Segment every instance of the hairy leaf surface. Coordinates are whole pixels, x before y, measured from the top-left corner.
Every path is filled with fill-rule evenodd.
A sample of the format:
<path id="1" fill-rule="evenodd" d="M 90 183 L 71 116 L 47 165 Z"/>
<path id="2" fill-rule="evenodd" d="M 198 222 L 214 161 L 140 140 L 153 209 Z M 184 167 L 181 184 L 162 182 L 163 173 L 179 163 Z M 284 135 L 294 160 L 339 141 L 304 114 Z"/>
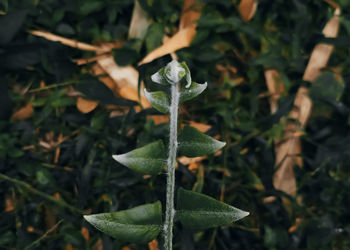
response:
<path id="1" fill-rule="evenodd" d="M 147 99 L 151 104 L 154 108 L 163 113 L 167 113 L 169 110 L 170 102 L 168 97 L 166 93 L 162 91 L 150 92 L 148 92 L 145 88 L 144 92 Z"/>
<path id="2" fill-rule="evenodd" d="M 197 84 L 199 83 L 192 82 L 192 83 L 189 88 L 184 88 L 181 90 L 180 97 L 180 103 L 181 103 L 194 98 L 195 97 L 199 95 L 206 89 L 207 85 L 207 83 L 201 84 Z"/>
<path id="3" fill-rule="evenodd" d="M 83 216 L 86 220 L 99 230 L 121 241 L 142 243 L 146 243 L 156 238 L 161 230 L 162 221 L 161 202 L 158 201 L 152 204 L 146 204 L 130 209 L 116 212 L 87 215 Z"/>
<path id="4" fill-rule="evenodd" d="M 166 160 L 166 156 L 164 144 L 161 140 L 157 141 L 149 144 L 143 147 L 134 150 L 124 154 L 118 155 L 113 155 L 114 159 L 123 165 L 141 174 L 146 175 L 144 174 L 153 175 L 158 174 L 162 169 L 165 164 Z"/>
<path id="5" fill-rule="evenodd" d="M 222 202 L 218 201 L 211 197 L 195 192 L 187 190 L 181 188 L 178 190 L 177 207 L 177 215 L 182 224 L 187 227 L 191 229 L 203 229 L 220 226 L 226 225 L 246 217 L 249 213 L 234 207 Z"/>
<path id="6" fill-rule="evenodd" d="M 185 126 L 182 132 L 179 136 L 179 153 L 188 157 L 195 157 L 210 154 L 215 152 L 225 146 L 227 144 L 224 142 L 222 142 L 215 139 L 202 133 L 194 128 L 189 126 Z"/>

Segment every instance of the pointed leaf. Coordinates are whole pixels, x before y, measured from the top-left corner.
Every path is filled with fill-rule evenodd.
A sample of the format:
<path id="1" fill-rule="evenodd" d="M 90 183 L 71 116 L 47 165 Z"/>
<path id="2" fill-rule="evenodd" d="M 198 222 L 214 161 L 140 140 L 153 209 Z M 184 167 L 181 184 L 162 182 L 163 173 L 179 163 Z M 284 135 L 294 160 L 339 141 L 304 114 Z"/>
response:
<path id="1" fill-rule="evenodd" d="M 146 175 L 146 174 L 151 175 L 158 174 L 162 169 L 166 162 L 166 156 L 164 144 L 161 140 L 157 141 L 149 144 L 143 147 L 134 150 L 124 154 L 118 155 L 113 155 L 114 159 L 123 165 L 141 174 Z"/>
<path id="2" fill-rule="evenodd" d="M 156 83 L 163 85 L 168 85 L 168 84 L 164 76 L 164 73 L 165 67 L 162 67 L 162 68 L 158 70 L 159 71 L 155 73 L 151 76 L 151 80 Z"/>
<path id="3" fill-rule="evenodd" d="M 194 128 L 189 126 L 185 126 L 183 130 L 179 136 L 179 153 L 188 157 L 195 157 L 210 154 L 215 152 L 220 149 L 226 145 L 227 143 L 216 140 L 213 138 L 202 133 Z"/>
<path id="4" fill-rule="evenodd" d="M 162 213 L 160 200 L 152 204 L 146 204 L 130 209 L 116 212 L 87 215 L 83 216 L 86 220 L 99 230 L 121 241 L 141 243 L 146 243 L 155 239 L 161 230 L 162 222 Z"/>
<path id="5" fill-rule="evenodd" d="M 147 99 L 151 104 L 154 108 L 163 113 L 167 113 L 169 109 L 170 103 L 169 99 L 166 93 L 162 91 L 150 92 L 148 92 L 145 88 L 144 92 Z"/>
<path id="6" fill-rule="evenodd" d="M 174 84 L 180 82 L 183 77 L 186 76 L 186 82 L 189 87 L 191 79 L 190 75 L 189 70 L 187 66 L 184 61 L 181 65 L 178 61 L 174 60 L 172 60 L 172 61 L 162 68 L 157 72 L 151 76 L 152 81 L 164 85 Z"/>
<path id="7" fill-rule="evenodd" d="M 183 62 L 179 64 L 184 68 L 185 72 L 185 78 L 186 84 L 185 88 L 189 88 L 191 85 L 192 81 L 190 71 L 186 63 L 187 62 Z"/>
<path id="8" fill-rule="evenodd" d="M 181 90 L 180 97 L 180 103 L 184 102 L 188 100 L 192 99 L 200 94 L 206 89 L 207 85 L 207 83 L 201 84 L 197 84 L 199 83 L 192 82 L 190 88 L 184 88 Z"/>
<path id="9" fill-rule="evenodd" d="M 219 201 L 218 201 L 211 197 L 198 193 L 180 188 L 178 191 L 177 205 L 177 209 L 176 214 L 179 219 L 183 225 L 191 229 L 203 229 L 225 225 L 226 225 L 243 218 L 250 214 L 249 213 Z"/>

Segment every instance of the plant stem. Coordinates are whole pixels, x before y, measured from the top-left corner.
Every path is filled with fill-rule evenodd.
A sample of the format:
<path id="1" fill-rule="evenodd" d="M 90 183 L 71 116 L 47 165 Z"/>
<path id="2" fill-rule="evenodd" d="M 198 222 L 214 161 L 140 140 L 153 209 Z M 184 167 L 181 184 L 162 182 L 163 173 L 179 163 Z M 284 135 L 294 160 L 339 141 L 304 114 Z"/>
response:
<path id="1" fill-rule="evenodd" d="M 173 222 L 175 214 L 174 204 L 175 182 L 175 175 L 176 157 L 178 144 L 177 137 L 177 126 L 178 114 L 179 96 L 180 96 L 178 83 L 171 85 L 171 104 L 169 112 L 170 112 L 170 129 L 169 152 L 167 162 L 168 167 L 167 180 L 167 186 L 166 211 L 164 229 L 164 248 L 167 250 L 172 250 L 173 226 Z"/>

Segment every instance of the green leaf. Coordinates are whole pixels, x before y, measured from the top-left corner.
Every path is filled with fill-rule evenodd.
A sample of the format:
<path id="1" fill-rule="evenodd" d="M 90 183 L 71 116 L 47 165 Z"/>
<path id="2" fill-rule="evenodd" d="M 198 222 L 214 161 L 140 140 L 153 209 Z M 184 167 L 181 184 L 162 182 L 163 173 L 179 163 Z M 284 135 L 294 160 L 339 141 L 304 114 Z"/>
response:
<path id="1" fill-rule="evenodd" d="M 162 68 L 157 72 L 151 76 L 152 81 L 164 85 L 174 84 L 180 82 L 183 77 L 186 76 L 186 82 L 191 81 L 189 70 L 187 66 L 184 62 L 180 64 L 177 60 L 173 60 L 172 61 Z"/>
<path id="2" fill-rule="evenodd" d="M 186 84 L 185 88 L 189 88 L 191 85 L 192 81 L 190 71 L 186 63 L 187 62 L 183 62 L 179 64 L 184 68 L 185 72 L 185 80 L 187 84 Z"/>
<path id="3" fill-rule="evenodd" d="M 156 83 L 163 85 L 168 85 L 168 84 L 164 77 L 164 73 L 165 67 L 162 67 L 162 68 L 158 70 L 159 71 L 155 73 L 151 76 L 151 80 Z"/>
<path id="4" fill-rule="evenodd" d="M 118 155 L 113 155 L 114 159 L 123 165 L 141 174 L 146 175 L 146 174 L 150 175 L 154 175 L 159 173 L 162 169 L 165 164 L 166 160 L 166 156 L 164 144 L 161 140 L 157 141 L 149 144 L 143 147 L 134 150 L 124 154 Z"/>
<path id="5" fill-rule="evenodd" d="M 140 243 L 146 243 L 155 239 L 161 230 L 162 222 L 162 213 L 161 202 L 159 201 L 152 204 L 146 204 L 130 209 L 116 212 L 87 215 L 83 216 L 86 220 L 99 230 L 121 241 Z"/>
<path id="6" fill-rule="evenodd" d="M 225 225 L 229 224 L 233 222 L 241 219 L 249 215 L 249 212 L 244 211 L 219 201 L 218 201 L 211 197 L 198 193 L 180 188 L 178 191 L 177 206 L 177 210 L 176 214 L 179 219 L 183 225 L 191 229 L 203 229 Z"/>
<path id="7" fill-rule="evenodd" d="M 3 45 L 8 43 L 14 38 L 16 34 L 20 29 L 24 22 L 25 22 L 27 14 L 28 11 L 24 10 L 16 10 L 4 15 L 0 15 L 0 45 Z"/>
<path id="8" fill-rule="evenodd" d="M 207 83 L 201 84 L 197 84 L 199 83 L 192 82 L 191 86 L 188 88 L 183 88 L 181 89 L 180 98 L 180 103 L 184 102 L 188 100 L 192 99 L 200 94 L 206 89 L 207 85 Z"/>
<path id="9" fill-rule="evenodd" d="M 147 31 L 147 36 L 146 34 L 145 42 L 147 50 L 148 53 L 155 49 L 156 48 L 162 45 L 162 39 L 165 33 L 165 28 L 164 24 L 160 23 L 154 22 L 149 27 Z"/>
<path id="10" fill-rule="evenodd" d="M 226 145 L 227 143 L 216 140 L 213 138 L 202 133 L 194 128 L 189 126 L 185 126 L 183 130 L 179 136 L 179 153 L 188 157 L 195 157 L 210 154 L 215 152 L 220 149 Z"/>
<path id="11" fill-rule="evenodd" d="M 163 113 L 167 113 L 169 109 L 170 103 L 169 99 L 166 93 L 162 91 L 150 92 L 148 92 L 145 88 L 144 92 L 146 97 L 153 107 L 159 111 Z"/>
<path id="12" fill-rule="evenodd" d="M 336 78 L 336 75 L 332 72 L 324 72 L 311 84 L 310 93 L 310 97 L 317 100 L 317 99 L 321 100 L 332 101 L 339 101 L 341 97 L 343 94 L 345 88 L 344 83 L 342 79 Z"/>

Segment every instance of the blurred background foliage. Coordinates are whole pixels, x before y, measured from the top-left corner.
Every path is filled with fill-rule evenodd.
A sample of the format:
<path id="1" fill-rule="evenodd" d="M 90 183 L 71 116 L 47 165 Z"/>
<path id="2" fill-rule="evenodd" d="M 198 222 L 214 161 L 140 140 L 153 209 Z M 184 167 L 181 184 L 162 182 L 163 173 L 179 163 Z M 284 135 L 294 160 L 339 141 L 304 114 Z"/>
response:
<path id="1" fill-rule="evenodd" d="M 150 81 L 150 75 L 173 58 L 188 62 L 194 80 L 200 83 L 208 81 L 208 88 L 202 96 L 180 108 L 181 123 L 190 123 L 211 135 L 227 141 L 227 147 L 218 155 L 193 160 L 184 158 L 178 160 L 177 185 L 210 195 L 251 213 L 247 218 L 233 225 L 199 232 L 192 232 L 178 226 L 175 230 L 175 249 L 201 249 L 350 249 L 350 170 L 350 118 L 350 2 L 346 0 L 325 1 L 317 0 L 270 1 L 266 0 L 203 0 L 199 1 L 145 0 L 86 0 L 0 0 L 0 249 L 160 249 L 160 239 L 144 246 L 120 242 L 97 231 L 83 220 L 82 214 L 117 211 L 165 198 L 165 176 L 150 177 L 138 175 L 114 161 L 110 155 L 127 152 L 157 139 L 167 140 L 167 117 L 154 110 L 143 100 L 141 109 L 138 92 L 142 84 L 151 89 L 159 88 Z M 314 51 L 318 56 L 314 62 L 309 59 Z"/>

